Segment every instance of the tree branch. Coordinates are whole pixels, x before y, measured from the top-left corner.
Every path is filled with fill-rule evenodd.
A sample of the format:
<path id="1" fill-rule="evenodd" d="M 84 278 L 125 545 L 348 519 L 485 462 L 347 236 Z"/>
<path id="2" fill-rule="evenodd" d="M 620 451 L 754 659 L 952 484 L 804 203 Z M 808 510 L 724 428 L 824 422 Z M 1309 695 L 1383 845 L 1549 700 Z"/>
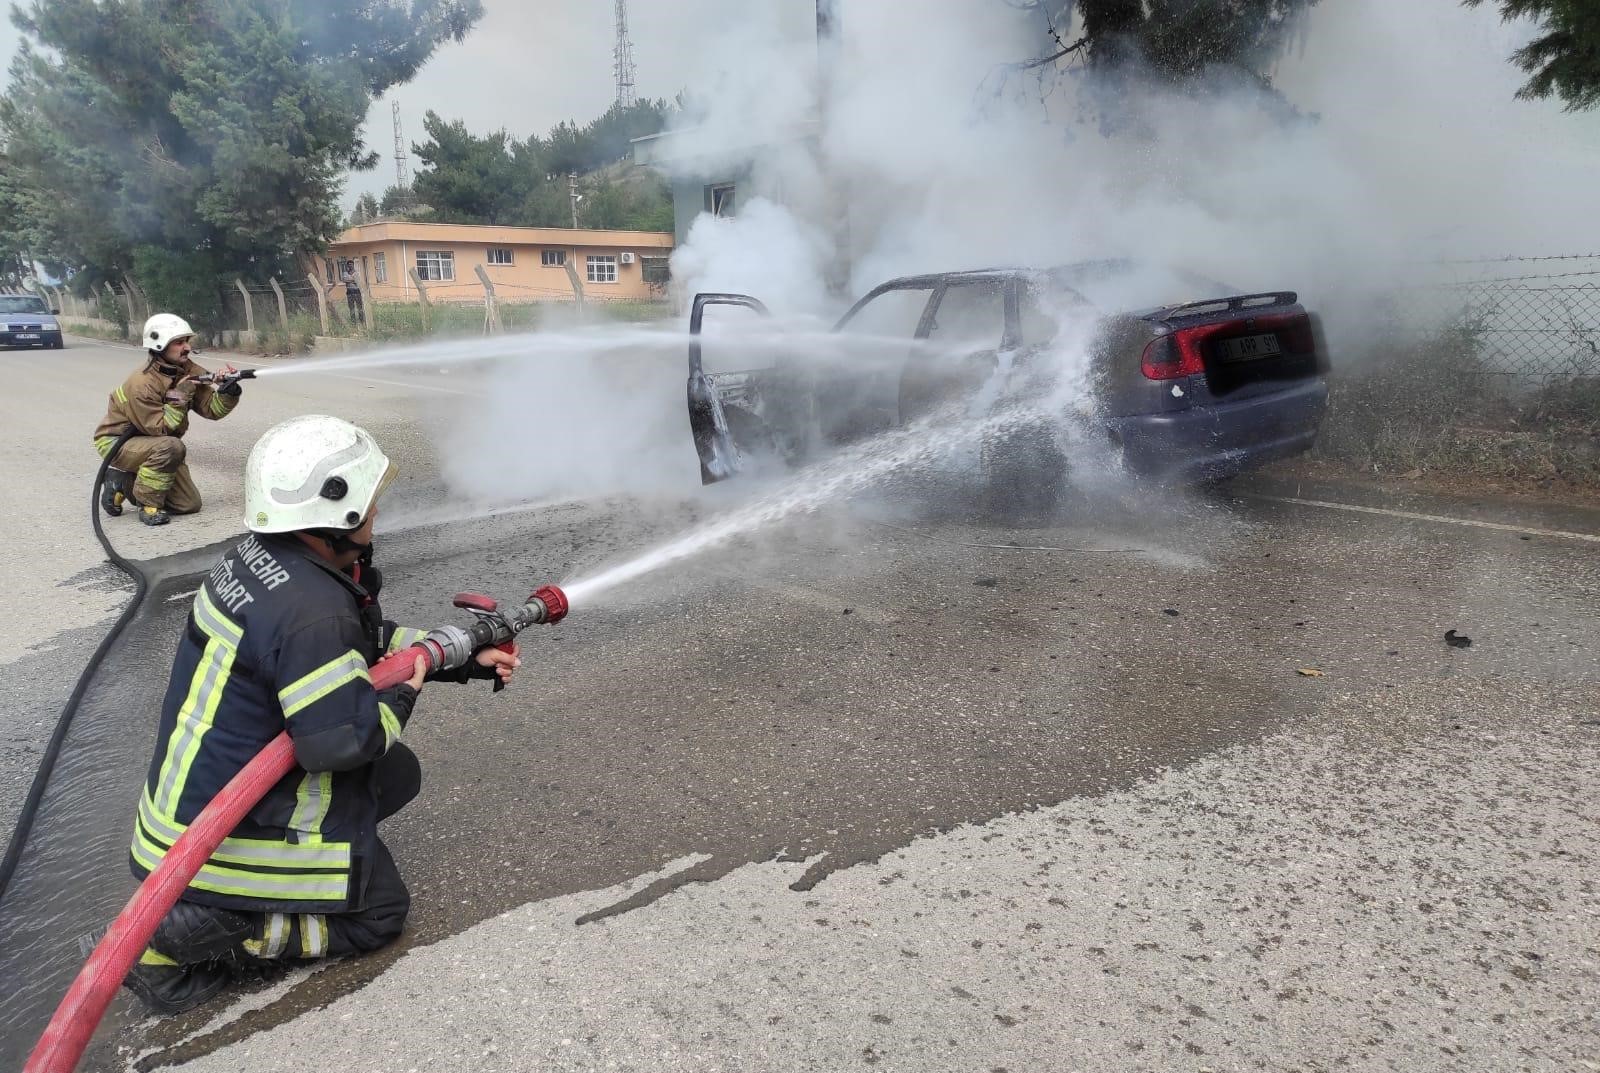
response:
<path id="1" fill-rule="evenodd" d="M 1054 53 L 1037 59 L 1020 63 L 1009 65 L 1011 69 L 1020 71 L 1034 69 L 1051 64 L 1060 59 L 1084 49 L 1090 44 L 1090 39 L 1087 35 L 1069 45 L 1065 45 Z"/>

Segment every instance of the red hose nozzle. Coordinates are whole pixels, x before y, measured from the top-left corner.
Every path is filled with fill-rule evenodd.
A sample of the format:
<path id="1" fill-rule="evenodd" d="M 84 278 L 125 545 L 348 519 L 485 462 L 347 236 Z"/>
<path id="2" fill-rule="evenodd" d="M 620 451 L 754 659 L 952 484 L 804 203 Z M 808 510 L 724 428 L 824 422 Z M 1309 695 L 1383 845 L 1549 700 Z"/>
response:
<path id="1" fill-rule="evenodd" d="M 555 624 L 566 616 L 570 608 L 570 604 L 566 595 L 559 587 L 552 585 L 547 585 L 535 590 L 532 594 L 531 599 L 537 599 L 545 606 L 547 613 L 545 620 L 545 624 Z"/>

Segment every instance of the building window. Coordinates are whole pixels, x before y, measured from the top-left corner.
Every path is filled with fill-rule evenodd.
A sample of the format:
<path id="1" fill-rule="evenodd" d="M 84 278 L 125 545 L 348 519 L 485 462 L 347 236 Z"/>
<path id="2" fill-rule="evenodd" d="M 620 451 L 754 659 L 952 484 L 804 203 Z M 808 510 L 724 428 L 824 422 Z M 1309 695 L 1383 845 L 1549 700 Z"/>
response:
<path id="1" fill-rule="evenodd" d="M 374 279 L 376 283 L 387 283 L 386 253 L 381 252 L 375 252 L 373 256 Z"/>
<path id="2" fill-rule="evenodd" d="M 617 283 L 617 257 L 613 255 L 591 255 L 586 258 L 587 281 L 591 283 Z"/>
<path id="3" fill-rule="evenodd" d="M 327 283 L 331 285 L 335 282 L 336 276 L 334 264 L 332 258 L 324 258 L 324 263 Z"/>
<path id="4" fill-rule="evenodd" d="M 488 265 L 513 265 L 513 251 L 509 248 L 488 248 Z"/>
<path id="5" fill-rule="evenodd" d="M 651 256 L 640 256 L 641 276 L 644 283 L 654 285 L 660 285 L 668 283 L 670 279 L 669 256 Z"/>
<path id="6" fill-rule="evenodd" d="M 560 267 L 566 264 L 566 250 L 545 249 L 541 253 L 541 262 L 544 267 Z"/>
<path id="7" fill-rule="evenodd" d="M 450 251 L 425 251 L 419 250 L 417 254 L 416 269 L 418 277 L 425 281 L 451 281 L 455 280 L 454 265 L 454 254 Z"/>
<path id="8" fill-rule="evenodd" d="M 728 217 L 734 215 L 735 207 L 735 185 L 731 183 L 714 185 L 708 188 L 708 208 L 712 215 L 718 217 Z"/>

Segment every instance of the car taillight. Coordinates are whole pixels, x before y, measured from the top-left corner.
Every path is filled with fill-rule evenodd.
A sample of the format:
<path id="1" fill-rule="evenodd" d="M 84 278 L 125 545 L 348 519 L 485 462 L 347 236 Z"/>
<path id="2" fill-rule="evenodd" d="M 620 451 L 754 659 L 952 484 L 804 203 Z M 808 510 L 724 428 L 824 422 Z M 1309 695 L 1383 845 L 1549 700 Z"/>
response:
<path id="1" fill-rule="evenodd" d="M 1205 373 L 1205 367 L 1202 352 L 1202 344 L 1230 324 L 1222 323 L 1179 329 L 1151 341 L 1144 350 L 1141 363 L 1143 374 L 1150 380 L 1172 380 Z"/>
<path id="2" fill-rule="evenodd" d="M 1306 313 L 1291 313 L 1244 318 L 1177 329 L 1150 342 L 1143 352 L 1141 363 L 1143 374 L 1150 380 L 1164 381 L 1206 373 L 1205 344 L 1225 338 L 1272 334 L 1276 336 L 1282 354 L 1308 354 L 1314 351 L 1315 345 L 1310 319 Z"/>

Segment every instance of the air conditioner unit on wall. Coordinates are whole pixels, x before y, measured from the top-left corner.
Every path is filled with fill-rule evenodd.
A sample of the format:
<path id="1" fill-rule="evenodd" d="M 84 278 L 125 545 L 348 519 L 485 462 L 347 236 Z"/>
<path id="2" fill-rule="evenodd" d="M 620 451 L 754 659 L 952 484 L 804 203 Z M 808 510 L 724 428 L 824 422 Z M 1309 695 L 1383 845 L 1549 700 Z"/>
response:
<path id="1" fill-rule="evenodd" d="M 623 265 L 632 265 L 635 261 L 635 254 L 632 252 L 621 252 L 619 259 L 619 263 Z"/>

